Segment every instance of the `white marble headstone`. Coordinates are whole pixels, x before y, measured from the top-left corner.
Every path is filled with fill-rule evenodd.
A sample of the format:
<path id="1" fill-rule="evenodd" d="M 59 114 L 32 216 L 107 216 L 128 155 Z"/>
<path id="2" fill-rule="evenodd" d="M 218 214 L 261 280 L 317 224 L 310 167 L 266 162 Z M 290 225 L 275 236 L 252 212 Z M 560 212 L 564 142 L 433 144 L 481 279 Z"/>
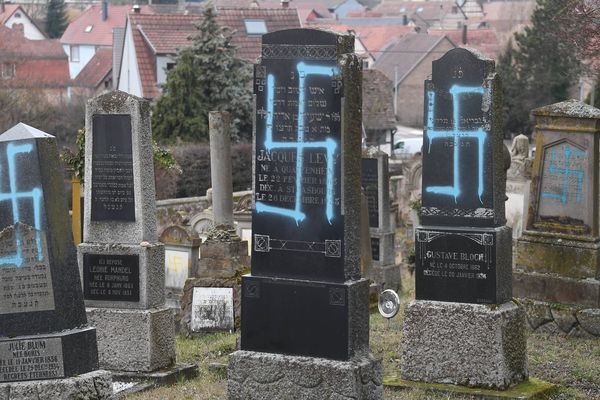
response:
<path id="1" fill-rule="evenodd" d="M 202 287 L 195 287 L 193 292 L 192 303 L 191 328 L 192 332 L 199 332 L 205 330 L 228 330 L 230 331 L 234 329 L 233 294 L 233 288 Z"/>

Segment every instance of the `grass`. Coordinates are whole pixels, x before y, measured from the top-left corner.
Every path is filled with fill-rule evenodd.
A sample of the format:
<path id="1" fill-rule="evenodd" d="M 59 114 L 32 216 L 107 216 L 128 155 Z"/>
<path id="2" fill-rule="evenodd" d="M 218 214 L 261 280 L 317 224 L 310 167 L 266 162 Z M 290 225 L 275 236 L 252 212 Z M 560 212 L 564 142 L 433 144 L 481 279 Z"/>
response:
<path id="1" fill-rule="evenodd" d="M 547 400 L 600 400 L 600 340 L 587 338 L 568 338 L 554 335 L 531 333 L 528 339 L 528 355 L 530 376 L 560 385 L 560 389 Z M 227 364 L 227 354 L 235 350 L 238 334 L 217 333 L 206 335 L 197 339 L 177 338 L 177 357 L 180 362 L 193 362 L 199 364 L 199 376 L 193 380 L 185 381 L 166 387 L 162 387 L 127 397 L 127 399 L 169 400 L 200 399 L 207 400 L 226 399 L 226 378 L 222 372 L 209 366 L 214 363 Z M 400 353 L 402 338 L 403 306 L 414 297 L 414 280 L 406 273 L 403 277 L 403 287 L 400 312 L 391 320 L 386 320 L 377 313 L 370 316 L 370 340 L 372 352 L 383 359 L 385 373 L 401 371 Z M 463 399 L 464 397 L 426 391 L 418 389 L 407 389 L 399 390 L 386 388 L 384 392 L 384 400 L 438 400 Z"/>

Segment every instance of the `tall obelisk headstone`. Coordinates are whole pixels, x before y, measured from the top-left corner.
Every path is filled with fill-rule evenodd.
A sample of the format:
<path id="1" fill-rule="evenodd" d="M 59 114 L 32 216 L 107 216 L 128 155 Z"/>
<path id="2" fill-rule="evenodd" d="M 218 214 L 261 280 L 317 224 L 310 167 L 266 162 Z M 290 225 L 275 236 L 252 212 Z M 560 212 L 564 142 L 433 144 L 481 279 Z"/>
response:
<path id="1" fill-rule="evenodd" d="M 85 394 L 91 399 L 103 399 L 113 395 L 109 372 L 99 371 L 95 328 L 88 328 L 76 261 L 76 254 L 70 229 L 62 179 L 62 170 L 54 137 L 34 128 L 21 123 L 0 135 L 0 394 L 2 399 L 35 398 L 51 390 L 83 396 L 83 386 L 94 388 Z"/>
<path id="2" fill-rule="evenodd" d="M 425 82 L 425 109 L 423 159 L 422 225 L 416 229 L 416 300 L 407 305 L 403 330 L 402 377 L 408 380 L 503 389 L 528 377 L 523 309 L 511 301 L 511 229 L 505 225 L 504 203 L 507 165 L 509 158 L 502 141 L 500 88 L 494 62 L 466 49 L 452 49 L 433 63 L 432 77 Z"/>
<path id="3" fill-rule="evenodd" d="M 242 278 L 242 317 L 241 350 L 230 355 L 228 393 L 229 399 L 299 398 L 314 399 L 333 398 L 382 399 L 381 362 L 373 359 L 369 351 L 368 281 L 360 277 L 360 188 L 361 62 L 353 52 L 353 37 L 306 29 L 291 29 L 263 35 L 261 63 L 255 66 L 254 92 L 256 96 L 255 157 L 252 272 Z"/>
<path id="4" fill-rule="evenodd" d="M 86 109 L 86 139 L 84 241 L 78 248 L 79 265 L 83 281 L 84 297 L 89 320 L 97 328 L 100 365 L 109 370 L 148 372 L 173 365 L 175 361 L 175 349 L 173 316 L 169 308 L 165 307 L 164 245 L 158 242 L 156 228 L 154 175 L 149 102 L 117 90 L 89 100 Z"/>

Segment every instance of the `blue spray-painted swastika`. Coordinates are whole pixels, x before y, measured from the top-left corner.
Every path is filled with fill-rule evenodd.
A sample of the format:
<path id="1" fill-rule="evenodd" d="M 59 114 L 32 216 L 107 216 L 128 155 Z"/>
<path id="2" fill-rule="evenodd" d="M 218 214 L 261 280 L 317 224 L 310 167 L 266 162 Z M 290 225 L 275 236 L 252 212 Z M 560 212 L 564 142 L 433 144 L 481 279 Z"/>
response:
<path id="1" fill-rule="evenodd" d="M 577 187 L 575 191 L 576 198 L 576 202 L 580 203 L 582 199 L 583 180 L 586 173 L 582 170 L 572 169 L 569 167 L 571 156 L 580 157 L 585 157 L 586 152 L 575 149 L 571 149 L 568 145 L 563 148 L 564 168 L 557 167 L 557 155 L 555 150 L 552 149 L 550 165 L 548 171 L 553 174 L 563 175 L 562 189 L 561 193 L 556 193 L 542 192 L 541 197 L 559 199 L 562 204 L 568 204 L 569 186 L 570 177 L 573 176 L 577 178 Z"/>
<path id="2" fill-rule="evenodd" d="M 273 126 L 275 79 L 271 73 L 267 77 L 267 104 L 266 129 L 264 145 L 268 152 L 278 149 L 296 149 L 295 204 L 295 209 L 272 206 L 259 201 L 255 202 L 255 209 L 257 213 L 265 212 L 279 214 L 286 217 L 293 218 L 297 224 L 305 219 L 306 215 L 302 210 L 302 170 L 304 159 L 304 149 L 325 149 L 327 157 L 326 196 L 325 204 L 328 223 L 332 223 L 334 216 L 333 206 L 334 198 L 334 155 L 338 145 L 333 138 L 327 138 L 323 141 L 308 142 L 304 140 L 306 99 L 306 80 L 309 75 L 333 76 L 338 72 L 338 68 L 334 66 L 324 66 L 310 65 L 300 62 L 297 66 L 299 85 L 297 142 L 281 142 L 273 140 Z"/>
<path id="3" fill-rule="evenodd" d="M 426 188 L 426 191 L 432 193 L 453 196 L 456 203 L 461 191 L 461 181 L 459 165 L 460 163 L 460 144 L 461 139 L 465 139 L 474 138 L 478 140 L 478 193 L 479 201 L 483 204 L 482 197 L 484 190 L 483 176 L 484 146 L 486 138 L 486 132 L 481 128 L 474 130 L 461 130 L 459 125 L 461 113 L 460 112 L 460 96 L 466 94 L 479 94 L 483 95 L 485 91 L 483 87 L 465 87 L 457 85 L 453 85 L 449 91 L 452 96 L 453 102 L 453 130 L 434 130 L 435 91 L 427 91 L 428 101 L 426 138 L 429 142 L 428 149 L 429 154 L 431 151 L 432 142 L 437 139 L 453 138 L 453 182 L 452 186 L 431 186 Z"/>
<path id="4" fill-rule="evenodd" d="M 17 183 L 16 158 L 18 154 L 26 153 L 30 153 L 34 147 L 30 144 L 26 144 L 18 145 L 13 143 L 9 143 L 6 148 L 6 154 L 8 167 L 9 185 L 9 192 L 0 192 L 0 202 L 9 201 L 12 209 L 13 222 L 16 226 L 15 237 L 16 245 L 16 249 L 15 253 L 7 256 L 0 257 L 0 266 L 9 265 L 15 265 L 20 268 L 24 263 L 23 250 L 23 245 L 20 231 L 17 223 L 21 221 L 19 209 L 19 200 L 29 199 L 33 202 L 34 219 L 34 226 L 36 230 L 36 243 L 38 260 L 43 261 L 42 243 L 40 231 L 41 229 L 41 211 L 42 189 L 35 187 L 31 191 L 21 192 L 17 191 Z M 4 176 L 0 165 L 0 178 Z"/>

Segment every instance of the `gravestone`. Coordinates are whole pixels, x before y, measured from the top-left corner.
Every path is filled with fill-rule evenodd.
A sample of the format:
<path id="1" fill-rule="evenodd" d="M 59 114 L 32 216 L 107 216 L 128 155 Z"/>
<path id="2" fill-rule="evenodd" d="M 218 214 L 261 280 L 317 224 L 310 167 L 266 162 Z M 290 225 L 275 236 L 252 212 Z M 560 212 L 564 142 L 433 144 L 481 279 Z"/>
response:
<path id="1" fill-rule="evenodd" d="M 511 300 L 511 229 L 505 225 L 504 209 L 506 174 L 509 158 L 502 141 L 500 88 L 493 61 L 467 49 L 452 49 L 433 63 L 432 77 L 425 82 L 425 124 L 422 172 L 422 225 L 416 229 L 416 285 L 415 300 L 406 306 L 403 332 L 402 377 L 408 380 L 504 389 L 527 378 L 526 345 L 523 309 Z"/>
<path id="2" fill-rule="evenodd" d="M 84 241 L 78 248 L 78 258 L 88 318 L 98 331 L 100 365 L 109 370 L 146 373 L 173 366 L 175 359 L 173 316 L 169 308 L 165 307 L 165 294 L 164 245 L 158 242 L 156 227 L 156 211 L 152 144 L 150 122 L 150 107 L 147 101 L 119 91 L 114 91 L 89 100 L 86 108 L 85 187 L 85 204 L 89 204 L 84 213 Z"/>
<path id="3" fill-rule="evenodd" d="M 361 182 L 368 201 L 368 211 L 371 242 L 371 251 L 373 263 L 371 278 L 376 282 L 380 290 L 391 289 L 396 290 L 400 289 L 400 269 L 395 262 L 395 233 L 391 223 L 390 210 L 389 179 L 388 158 L 387 154 L 373 147 L 363 151 L 361 174 Z"/>
<path id="4" fill-rule="evenodd" d="M 112 394 L 111 376 L 108 372 L 98 370 L 96 330 L 87 324 L 76 260 L 76 254 L 68 219 L 67 205 L 64 195 L 63 174 L 54 137 L 27 125 L 20 123 L 0 135 L 0 397 L 7 400 L 38 397 L 48 392 L 72 393 L 73 398 L 86 394 L 91 399 L 108 399 Z"/>
<path id="5" fill-rule="evenodd" d="M 180 300 L 186 280 L 195 275 L 198 267 L 199 249 L 201 240 L 196 233 L 178 225 L 173 225 L 164 229 L 158 240 L 165 245 L 165 287 L 166 305 L 177 312 L 180 310 Z"/>
<path id="6" fill-rule="evenodd" d="M 535 119 L 536 153 L 533 167 L 528 216 L 523 234 L 517 241 L 514 284 L 516 296 L 552 303 L 572 304 L 595 309 L 600 308 L 600 238 L 598 216 L 598 169 L 599 163 L 598 148 L 600 141 L 600 110 L 575 100 L 569 100 L 532 110 Z M 571 333 L 573 323 L 559 330 Z M 572 321 L 577 310 L 570 310 Z M 537 328 L 536 324 L 529 320 L 533 328 Z"/>
<path id="7" fill-rule="evenodd" d="M 204 224 L 206 238 L 200 246 L 200 259 L 193 276 L 185 282 L 182 299 L 182 311 L 179 324 L 180 330 L 190 336 L 194 336 L 199 333 L 222 329 L 233 330 L 228 321 L 233 325 L 236 317 L 240 316 L 240 285 L 239 278 L 249 266 L 248 243 L 240 239 L 233 224 L 233 191 L 231 171 L 230 118 L 227 112 L 210 111 L 209 116 L 209 126 L 211 157 L 212 215 L 205 213 L 211 220 L 194 219 L 194 230 Z M 224 312 L 223 302 L 208 305 L 206 297 L 199 297 L 201 292 L 218 292 L 220 287 L 222 291 L 231 292 L 232 306 L 226 309 L 231 311 L 227 321 L 223 321 L 221 314 L 212 312 L 218 307 Z M 213 322 L 208 322 L 208 317 L 214 318 Z"/>
<path id="8" fill-rule="evenodd" d="M 382 399 L 381 363 L 370 354 L 368 341 L 369 321 L 368 298 L 369 282 L 360 275 L 360 191 L 361 62 L 353 52 L 353 36 L 307 29 L 290 29 L 263 35 L 261 62 L 255 66 L 254 91 L 256 98 L 254 179 L 253 242 L 251 274 L 242 277 L 242 307 L 241 350 L 230 355 L 228 374 L 228 399 L 299 398 L 314 399 L 331 398 Z"/>
<path id="9" fill-rule="evenodd" d="M 507 173 L 507 183 L 506 190 L 508 199 L 505 204 L 506 211 L 507 225 L 512 227 L 513 239 L 516 239 L 522 235 L 524 221 L 526 213 L 526 202 L 528 198 L 530 188 L 531 176 L 532 160 L 529 156 L 529 140 L 527 136 L 521 134 L 514 138 L 510 152 L 511 156 L 511 165 Z"/>
<path id="10" fill-rule="evenodd" d="M 234 316 L 233 293 L 233 288 L 217 287 L 193 287 L 193 293 L 191 323 L 191 329 L 193 332 L 226 330 L 231 331 L 234 329 Z"/>

